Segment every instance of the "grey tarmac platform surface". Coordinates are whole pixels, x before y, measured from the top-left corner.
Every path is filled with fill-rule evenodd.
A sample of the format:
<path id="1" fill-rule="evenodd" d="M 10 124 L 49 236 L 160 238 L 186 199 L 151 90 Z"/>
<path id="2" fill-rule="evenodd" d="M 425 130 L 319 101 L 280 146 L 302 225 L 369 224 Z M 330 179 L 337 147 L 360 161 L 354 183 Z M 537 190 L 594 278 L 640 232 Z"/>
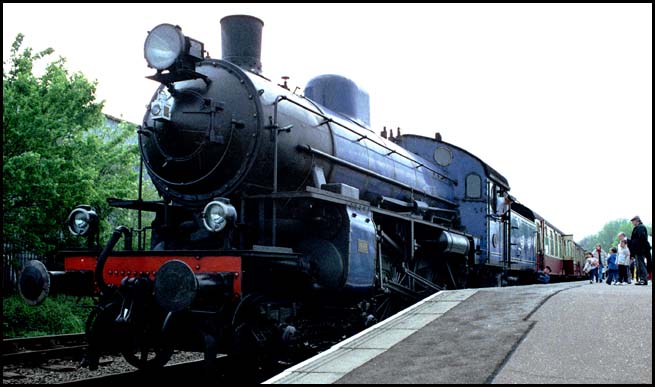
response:
<path id="1" fill-rule="evenodd" d="M 334 346 L 330 349 L 289 369 L 265 382 L 279 384 L 305 383 L 366 384 L 409 383 L 429 384 L 440 383 L 652 383 L 652 286 L 612 286 L 579 282 L 499 288 L 468 289 L 440 292 L 396 315 Z"/>

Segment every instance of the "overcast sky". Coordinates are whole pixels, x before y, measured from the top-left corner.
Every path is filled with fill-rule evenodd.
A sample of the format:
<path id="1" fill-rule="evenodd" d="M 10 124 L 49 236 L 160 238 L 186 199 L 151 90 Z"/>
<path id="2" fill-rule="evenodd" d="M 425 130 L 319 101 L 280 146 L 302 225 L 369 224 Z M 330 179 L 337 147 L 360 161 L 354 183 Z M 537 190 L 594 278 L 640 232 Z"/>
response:
<path id="1" fill-rule="evenodd" d="M 262 54 L 263 74 L 277 82 L 283 74 L 291 77 L 289 85 L 302 87 L 314 76 L 327 73 L 341 74 L 353 80 L 370 93 L 372 129 L 401 126 L 402 132 L 431 136 L 438 130 L 446 141 L 472 152 L 509 179 L 512 195 L 567 233 L 573 233 L 576 240 L 599 231 L 606 222 L 639 214 L 645 223 L 652 223 L 652 4 L 430 4 L 362 5 L 344 4 L 310 5 L 232 4 L 123 4 L 97 5 L 3 4 L 3 62 L 8 60 L 10 47 L 18 31 L 26 35 L 24 45 L 37 51 L 50 47 L 67 59 L 67 67 L 98 81 L 97 97 L 105 102 L 105 112 L 140 124 L 145 107 L 158 84 L 144 77 L 153 73 L 143 58 L 143 44 L 148 31 L 160 23 L 178 24 L 186 35 L 202 41 L 212 57 L 220 59 L 220 18 L 233 14 L 250 14 L 264 21 Z"/>

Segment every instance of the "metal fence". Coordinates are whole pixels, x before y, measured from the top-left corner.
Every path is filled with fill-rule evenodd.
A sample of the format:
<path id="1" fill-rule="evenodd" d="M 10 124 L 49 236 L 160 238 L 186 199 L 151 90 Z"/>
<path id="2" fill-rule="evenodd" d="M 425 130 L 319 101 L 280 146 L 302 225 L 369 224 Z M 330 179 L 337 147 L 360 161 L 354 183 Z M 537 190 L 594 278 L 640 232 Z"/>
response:
<path id="1" fill-rule="evenodd" d="M 45 262 L 45 257 L 32 252 L 26 251 L 25 248 L 10 244 L 3 244 L 2 281 L 2 285 L 3 295 L 17 291 L 17 286 L 20 272 L 27 262 L 31 260 L 39 260 Z"/>

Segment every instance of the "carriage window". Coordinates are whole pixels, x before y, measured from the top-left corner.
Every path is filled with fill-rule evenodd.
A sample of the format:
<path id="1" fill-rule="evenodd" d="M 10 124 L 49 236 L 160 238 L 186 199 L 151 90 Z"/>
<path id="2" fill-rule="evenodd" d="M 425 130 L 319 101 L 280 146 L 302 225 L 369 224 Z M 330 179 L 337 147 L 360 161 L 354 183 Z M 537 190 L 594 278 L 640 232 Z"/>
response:
<path id="1" fill-rule="evenodd" d="M 465 190 L 466 192 L 465 194 L 467 198 L 476 198 L 476 199 L 481 197 L 481 188 L 482 190 L 481 180 L 480 176 L 476 174 L 469 174 L 466 178 Z"/>
<path id="2" fill-rule="evenodd" d="M 550 254 L 550 241 L 548 235 L 548 231 L 545 231 L 545 235 L 544 239 L 545 245 L 545 254 Z"/>
<path id="3" fill-rule="evenodd" d="M 555 241 L 553 236 L 553 232 L 550 228 L 546 229 L 545 239 L 546 245 L 546 254 L 551 255 L 555 255 L 556 253 L 556 248 Z"/>

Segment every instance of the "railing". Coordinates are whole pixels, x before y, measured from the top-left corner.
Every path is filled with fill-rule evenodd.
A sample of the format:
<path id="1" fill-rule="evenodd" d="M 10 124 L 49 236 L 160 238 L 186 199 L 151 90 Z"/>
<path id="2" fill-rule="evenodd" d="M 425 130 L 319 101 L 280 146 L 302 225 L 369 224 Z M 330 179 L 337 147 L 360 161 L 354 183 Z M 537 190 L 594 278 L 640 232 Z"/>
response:
<path id="1" fill-rule="evenodd" d="M 17 290 L 17 286 L 20 272 L 27 262 L 31 260 L 36 260 L 45 261 L 45 257 L 30 251 L 26 251 L 25 247 L 6 243 L 3 246 L 3 283 L 3 294 Z"/>

